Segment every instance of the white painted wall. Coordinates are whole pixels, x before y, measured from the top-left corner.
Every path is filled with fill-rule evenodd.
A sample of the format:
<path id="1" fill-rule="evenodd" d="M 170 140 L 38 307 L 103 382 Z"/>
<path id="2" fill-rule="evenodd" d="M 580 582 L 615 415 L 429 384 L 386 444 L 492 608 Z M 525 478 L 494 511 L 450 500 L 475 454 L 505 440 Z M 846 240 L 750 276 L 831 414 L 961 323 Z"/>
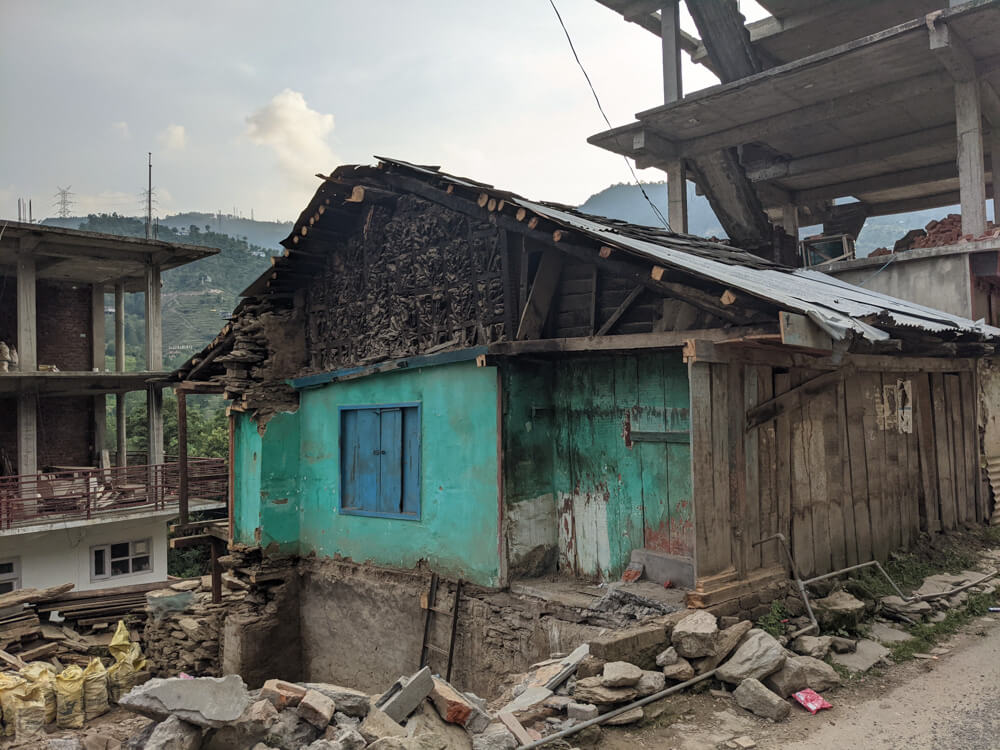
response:
<path id="1" fill-rule="evenodd" d="M 98 589 L 166 580 L 167 574 L 167 521 L 163 516 L 129 521 L 109 522 L 27 534 L 0 536 L 0 560 L 18 556 L 20 562 L 22 587 L 42 588 L 73 581 L 76 590 Z M 91 581 L 90 551 L 92 546 L 140 539 L 151 538 L 151 571 Z"/>

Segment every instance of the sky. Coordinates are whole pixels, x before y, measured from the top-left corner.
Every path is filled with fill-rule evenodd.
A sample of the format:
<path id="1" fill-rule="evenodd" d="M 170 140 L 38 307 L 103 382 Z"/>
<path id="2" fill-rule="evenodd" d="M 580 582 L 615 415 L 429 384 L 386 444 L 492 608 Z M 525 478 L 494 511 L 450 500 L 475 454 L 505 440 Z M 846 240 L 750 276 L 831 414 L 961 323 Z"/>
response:
<path id="1" fill-rule="evenodd" d="M 193 210 L 239 214 L 267 220 L 295 218 L 319 184 L 315 175 L 345 163 L 373 163 L 375 154 L 428 164 L 539 199 L 578 204 L 608 185 L 632 180 L 624 159 L 586 143 L 587 137 L 606 128 L 548 0 L 416 0 L 317 1 L 225 0 L 140 3 L 129 1 L 0 0 L 0 205 L 0 217 L 17 218 L 17 197 L 32 199 L 35 218 L 53 215 L 56 189 L 71 186 L 76 216 L 94 212 L 143 213 L 147 152 L 152 152 L 156 215 Z M 631 123 L 635 113 L 662 103 L 660 39 L 591 0 L 555 0 L 612 125 Z M 718 83 L 714 75 L 684 58 L 684 87 L 688 92 Z M 751 21 L 764 15 L 752 2 L 741 8 Z M 642 180 L 663 180 L 661 171 L 641 170 Z M 694 24 L 685 15 L 681 26 L 695 34 Z"/>

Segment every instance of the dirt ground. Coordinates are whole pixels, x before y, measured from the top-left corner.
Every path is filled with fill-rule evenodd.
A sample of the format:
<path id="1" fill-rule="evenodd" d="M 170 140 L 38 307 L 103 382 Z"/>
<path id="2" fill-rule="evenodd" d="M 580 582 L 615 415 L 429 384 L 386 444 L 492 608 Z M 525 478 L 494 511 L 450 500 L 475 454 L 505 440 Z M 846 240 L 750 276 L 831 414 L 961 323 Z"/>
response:
<path id="1" fill-rule="evenodd" d="M 74 730 L 61 730 L 52 725 L 49 732 L 42 738 L 33 739 L 26 743 L 16 743 L 11 739 L 0 738 L 0 748 L 7 750 L 33 748 L 38 749 L 45 748 L 47 740 L 78 737 L 83 741 L 86 750 L 117 750 L 128 738 L 141 731 L 151 720 L 114 706 L 109 712 L 90 721 L 85 728 Z"/>
<path id="2" fill-rule="evenodd" d="M 749 736 L 760 750 L 960 750 L 995 750 L 1000 747 L 1000 614 L 996 613 L 974 620 L 942 646 L 950 651 L 934 661 L 918 659 L 853 679 L 824 695 L 834 707 L 814 716 L 795 705 L 789 719 L 778 724 L 756 718 L 737 706 L 733 700 L 705 693 L 666 699 L 653 705 L 662 715 L 640 729 L 604 728 L 601 749 L 618 750 L 629 748 L 655 748 L 659 750 L 716 750 L 735 737 Z"/>

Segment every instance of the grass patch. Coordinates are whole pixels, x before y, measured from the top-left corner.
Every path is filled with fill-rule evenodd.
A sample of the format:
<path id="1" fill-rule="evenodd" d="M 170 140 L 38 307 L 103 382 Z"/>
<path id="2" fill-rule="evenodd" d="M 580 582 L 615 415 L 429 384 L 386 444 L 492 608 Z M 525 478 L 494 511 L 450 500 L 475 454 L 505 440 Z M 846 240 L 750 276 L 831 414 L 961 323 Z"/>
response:
<path id="1" fill-rule="evenodd" d="M 942 640 L 954 634 L 964 625 L 976 617 L 986 614 L 990 606 L 994 606 L 998 599 L 997 593 L 990 594 L 971 594 L 963 606 L 949 610 L 946 614 L 945 619 L 937 623 L 920 623 L 907 628 L 907 632 L 912 636 L 912 640 L 891 644 L 889 648 L 896 663 L 912 659 L 916 653 L 925 653 Z"/>
<path id="2" fill-rule="evenodd" d="M 783 620 L 787 619 L 788 615 L 782 602 L 778 600 L 774 600 L 771 604 L 769 612 L 758 619 L 755 625 L 776 638 L 785 634 L 785 624 Z"/>

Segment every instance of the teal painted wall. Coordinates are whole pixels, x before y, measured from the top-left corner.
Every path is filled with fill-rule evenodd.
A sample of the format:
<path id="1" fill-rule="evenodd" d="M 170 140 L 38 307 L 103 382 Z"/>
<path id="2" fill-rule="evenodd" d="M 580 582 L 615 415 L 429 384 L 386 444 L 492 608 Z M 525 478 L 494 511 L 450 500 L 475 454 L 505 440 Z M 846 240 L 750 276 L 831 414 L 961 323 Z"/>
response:
<path id="1" fill-rule="evenodd" d="M 262 439 L 257 430 L 257 425 L 244 413 L 235 413 L 234 445 L 234 537 L 235 541 L 250 545 L 257 543 L 255 535 L 261 524 L 260 516 L 261 460 Z"/>
<path id="2" fill-rule="evenodd" d="M 258 502 L 263 544 L 276 541 L 280 547 L 301 554 L 338 555 L 358 561 L 409 568 L 425 560 L 438 572 L 484 585 L 498 585 L 501 577 L 498 518 L 497 369 L 467 362 L 369 376 L 302 392 L 297 413 L 276 415 L 269 423 L 259 445 L 262 460 Z M 421 518 L 417 520 L 357 516 L 339 512 L 340 480 L 339 407 L 396 403 L 421 403 Z M 254 507 L 251 457 L 252 443 L 241 426 L 237 432 L 237 516 L 253 516 Z M 243 520 L 238 527 L 238 539 L 245 540 Z"/>
<path id="3" fill-rule="evenodd" d="M 606 579 L 618 578 L 628 563 L 632 549 L 644 546 L 684 557 L 693 555 L 693 533 L 689 444 L 632 443 L 631 431 L 689 431 L 689 395 L 687 371 L 679 351 L 627 355 L 567 357 L 551 363 L 509 366 L 505 370 L 505 500 L 508 517 L 508 542 L 513 568 L 519 554 L 526 554 L 543 535 L 521 530 L 534 527 L 546 504 L 554 510 L 555 540 L 549 526 L 544 527 L 544 536 L 557 546 L 559 570 Z M 548 412 L 535 411 L 535 419 L 525 419 L 531 403 L 552 405 Z"/>

